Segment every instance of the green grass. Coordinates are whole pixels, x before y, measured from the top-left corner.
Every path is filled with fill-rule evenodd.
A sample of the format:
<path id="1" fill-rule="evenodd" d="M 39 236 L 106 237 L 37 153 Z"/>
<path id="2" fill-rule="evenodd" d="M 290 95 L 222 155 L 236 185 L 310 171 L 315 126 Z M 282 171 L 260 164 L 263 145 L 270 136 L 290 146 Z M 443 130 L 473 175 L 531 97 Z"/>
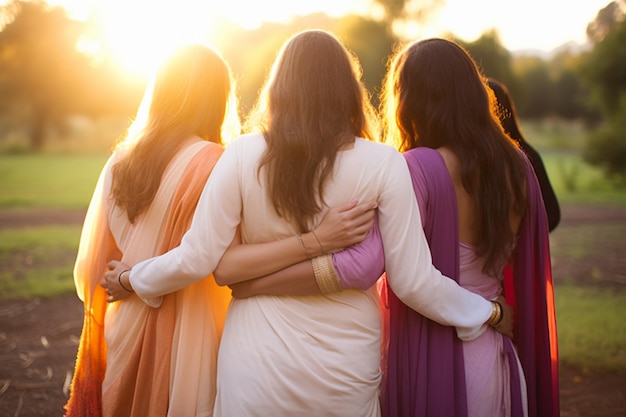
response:
<path id="1" fill-rule="evenodd" d="M 557 325 L 559 340 L 559 353 L 561 361 L 587 371 L 608 371 L 626 373 L 626 320 L 626 293 L 596 288 L 581 288 L 570 285 L 556 286 L 555 294 L 557 313 Z"/>
<path id="2" fill-rule="evenodd" d="M 588 135 L 581 123 L 551 120 L 543 121 L 521 121 L 521 128 L 526 139 L 541 155 L 552 185 L 561 203 L 609 204 L 626 205 L 626 188 L 617 186 L 606 179 L 601 169 L 586 162 L 580 157 Z"/>
<path id="3" fill-rule="evenodd" d="M 0 155 L 0 208 L 9 209 L 43 208 L 79 209 L 87 207 L 97 181 L 98 176 L 107 159 L 107 154 L 103 152 L 92 154 L 34 154 Z"/>
<path id="4" fill-rule="evenodd" d="M 530 121 L 524 120 L 520 121 L 522 132 L 526 140 L 542 154 L 547 151 L 555 151 L 573 150 L 578 151 L 583 148 L 587 134 L 581 122 L 561 121 L 552 119 L 548 119 L 543 121 Z"/>
<path id="5" fill-rule="evenodd" d="M 577 153 L 571 152 L 553 152 L 547 151 L 541 154 L 548 176 L 558 198 L 561 203 L 609 204 L 614 205 L 626 205 L 626 188 L 618 186 L 606 180 L 602 170 L 583 161 Z"/>
<path id="6" fill-rule="evenodd" d="M 45 298 L 72 293 L 74 289 L 72 270 L 80 235 L 80 225 L 70 227 L 44 227 L 21 229 L 8 229 L 0 230 L 0 299 L 7 299 L 39 297 Z"/>

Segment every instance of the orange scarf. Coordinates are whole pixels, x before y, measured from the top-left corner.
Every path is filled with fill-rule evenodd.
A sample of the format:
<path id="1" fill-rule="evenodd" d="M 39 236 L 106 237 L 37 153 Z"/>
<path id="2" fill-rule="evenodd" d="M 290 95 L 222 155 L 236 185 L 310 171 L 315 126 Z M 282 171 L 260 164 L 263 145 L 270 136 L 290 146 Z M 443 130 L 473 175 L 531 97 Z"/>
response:
<path id="1" fill-rule="evenodd" d="M 108 390 L 104 401 L 102 397 L 102 384 L 106 367 L 106 348 L 103 326 L 107 303 L 104 289 L 98 285 L 93 291 L 93 297 L 86 296 L 84 321 L 71 389 L 71 395 L 66 406 L 66 417 L 103 417 L 102 402 L 106 401 L 114 417 L 124 417 L 166 416 L 168 410 L 171 349 L 176 317 L 176 298 L 174 294 L 166 295 L 160 308 L 150 308 L 146 321 L 144 334 L 130 353 L 129 363 L 117 383 Z M 196 206 L 209 175 L 223 151 L 223 147 L 211 143 L 200 150 L 189 162 L 175 192 L 165 226 L 165 234 L 160 250 L 164 253 L 179 245 L 192 220 Z M 114 253 L 116 248 L 112 242 L 107 253 Z"/>

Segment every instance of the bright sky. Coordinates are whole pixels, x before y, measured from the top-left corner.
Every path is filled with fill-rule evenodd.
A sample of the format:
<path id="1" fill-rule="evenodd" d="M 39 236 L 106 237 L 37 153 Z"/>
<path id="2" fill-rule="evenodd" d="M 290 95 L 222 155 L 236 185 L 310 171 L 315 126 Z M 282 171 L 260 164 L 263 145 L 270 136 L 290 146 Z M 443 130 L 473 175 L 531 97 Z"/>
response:
<path id="1" fill-rule="evenodd" d="M 450 30 L 457 36 L 465 40 L 471 41 L 479 37 L 485 30 L 494 27 L 498 30 L 503 44 L 510 51 L 525 49 L 537 49 L 547 52 L 569 41 L 573 41 L 583 44 L 586 40 L 586 26 L 594 19 L 599 11 L 611 2 L 611 0 L 523 0 L 446 0 L 447 6 L 440 17 L 439 30 Z"/>
<path id="2" fill-rule="evenodd" d="M 174 2 L 153 0 L 48 0 L 53 4 L 62 4 L 77 17 L 86 16 L 90 11 L 97 10 L 98 19 L 105 29 L 108 41 L 130 68 L 152 68 L 164 53 L 182 43 L 193 41 L 205 41 L 209 38 L 210 27 L 223 16 L 247 27 L 254 27 L 264 20 L 277 21 L 286 20 L 295 13 L 301 15 L 322 11 L 335 16 L 351 12 L 367 12 L 367 0 L 327 0 L 305 1 L 283 0 L 178 0 Z M 491 28 L 496 28 L 505 47 L 511 51 L 523 49 L 534 49 L 549 51 L 569 41 L 584 43 L 586 26 L 610 0 L 444 0 L 446 4 L 435 17 L 430 27 L 412 35 L 416 36 L 435 36 L 448 31 L 467 41 L 472 41 Z"/>

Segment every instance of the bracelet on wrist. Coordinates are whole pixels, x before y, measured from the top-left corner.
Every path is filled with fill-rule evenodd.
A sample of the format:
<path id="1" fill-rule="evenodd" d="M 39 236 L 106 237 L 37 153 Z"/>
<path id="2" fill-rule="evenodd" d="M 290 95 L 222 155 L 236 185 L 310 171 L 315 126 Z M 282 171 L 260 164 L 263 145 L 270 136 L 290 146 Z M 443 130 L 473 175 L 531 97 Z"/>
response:
<path id="1" fill-rule="evenodd" d="M 296 237 L 300 243 L 308 259 L 312 259 L 311 255 L 310 255 L 304 242 L 302 238 L 301 234 L 296 234 Z"/>
<path id="2" fill-rule="evenodd" d="M 125 286 L 124 285 L 121 280 L 122 276 L 125 272 L 130 272 L 130 269 L 129 269 L 121 272 L 118 276 L 118 282 L 121 287 L 126 291 L 129 292 L 134 292 L 130 289 L 129 289 Z"/>
<path id="3" fill-rule="evenodd" d="M 502 307 L 500 303 L 496 301 L 491 301 L 492 307 L 492 311 L 486 323 L 488 325 L 494 327 L 492 326 L 497 326 L 501 321 L 503 317 L 503 312 Z"/>
<path id="4" fill-rule="evenodd" d="M 321 254 L 324 255 L 325 253 L 324 249 L 321 243 L 314 230 L 311 230 L 311 234 L 312 233 L 320 248 Z"/>
<path id="5" fill-rule="evenodd" d="M 325 295 L 341 291 L 343 290 L 339 281 L 339 278 L 334 268 L 332 260 L 332 255 L 323 255 L 323 256 L 312 258 L 312 265 L 314 272 L 316 282 L 322 294 Z"/>

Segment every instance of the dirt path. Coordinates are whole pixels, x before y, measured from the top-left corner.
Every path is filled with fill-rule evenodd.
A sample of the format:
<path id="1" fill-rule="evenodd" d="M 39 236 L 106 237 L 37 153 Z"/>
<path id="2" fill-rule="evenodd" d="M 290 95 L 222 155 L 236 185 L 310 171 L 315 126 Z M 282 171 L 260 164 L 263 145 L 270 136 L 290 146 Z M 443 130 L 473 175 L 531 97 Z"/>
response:
<path id="1" fill-rule="evenodd" d="M 68 385 L 73 368 L 82 321 L 82 305 L 74 295 L 50 299 L 19 301 L 0 301 L 0 416 L 13 417 L 63 416 L 62 408 L 67 399 Z M 624 233 L 609 233 L 615 224 L 626 224 L 626 209 L 605 208 L 565 207 L 561 225 L 550 237 L 557 254 L 557 248 L 589 237 L 584 230 L 592 225 L 607 225 L 609 232 L 595 243 L 599 247 L 590 259 L 585 258 L 578 263 L 566 262 L 557 256 L 554 262 L 554 277 L 567 276 L 586 284 L 608 285 L 618 291 L 626 290 L 626 258 L 624 251 L 626 240 Z M 626 375 L 613 373 L 593 374 L 562 364 L 560 368 L 561 417 L 626 417 Z M 42 211 L 23 213 L 0 211 L 0 229 L 47 224 L 80 224 L 84 218 L 84 212 Z M 605 279 L 601 282 L 586 282 L 591 275 L 590 269 L 599 266 L 603 268 Z"/>

